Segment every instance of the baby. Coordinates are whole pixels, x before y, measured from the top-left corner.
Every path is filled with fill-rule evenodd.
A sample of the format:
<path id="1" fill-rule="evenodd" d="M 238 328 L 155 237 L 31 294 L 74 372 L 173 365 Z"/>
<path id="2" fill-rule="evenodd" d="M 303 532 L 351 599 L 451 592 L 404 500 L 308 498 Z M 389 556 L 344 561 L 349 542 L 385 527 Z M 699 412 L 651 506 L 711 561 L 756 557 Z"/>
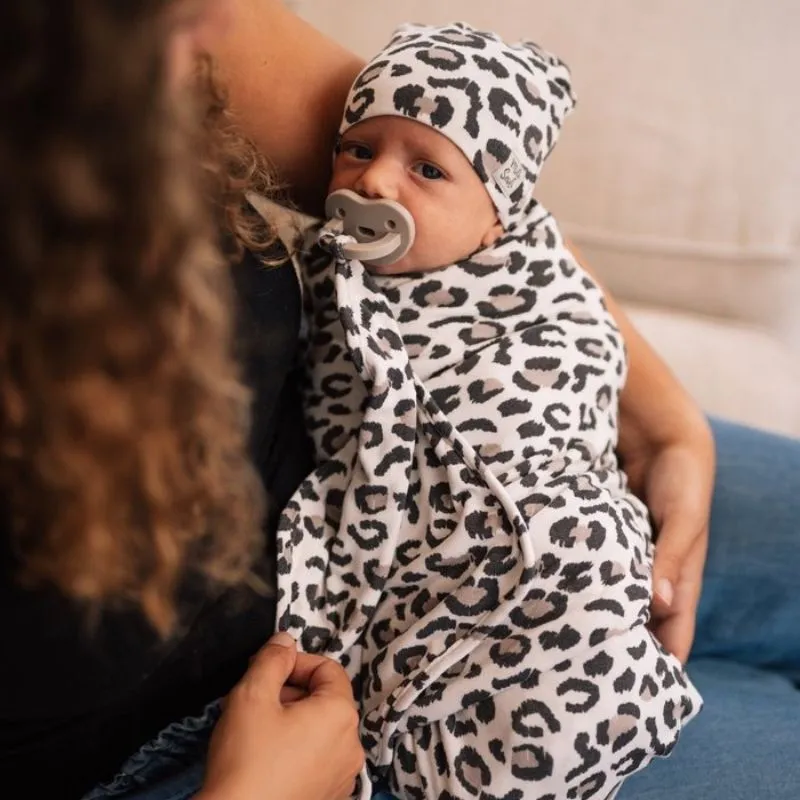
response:
<path id="1" fill-rule="evenodd" d="M 626 372 L 624 343 L 598 288 L 567 249 L 554 219 L 532 196 L 533 185 L 574 102 L 566 66 L 533 44 L 508 45 L 495 36 L 457 24 L 444 27 L 403 26 L 360 74 L 347 99 L 330 191 L 349 189 L 365 200 L 392 200 L 415 219 L 413 246 L 396 262 L 369 269 L 346 257 L 349 236 L 326 237 L 336 257 L 309 258 L 305 266 L 309 321 L 307 412 L 319 466 L 289 503 L 279 532 L 279 626 L 297 636 L 305 649 L 335 656 L 347 667 L 357 689 L 370 776 L 404 798 L 609 798 L 628 775 L 671 751 L 683 726 L 700 708 L 700 699 L 677 661 L 648 632 L 653 538 L 645 507 L 630 493 L 616 458 L 618 403 Z"/>

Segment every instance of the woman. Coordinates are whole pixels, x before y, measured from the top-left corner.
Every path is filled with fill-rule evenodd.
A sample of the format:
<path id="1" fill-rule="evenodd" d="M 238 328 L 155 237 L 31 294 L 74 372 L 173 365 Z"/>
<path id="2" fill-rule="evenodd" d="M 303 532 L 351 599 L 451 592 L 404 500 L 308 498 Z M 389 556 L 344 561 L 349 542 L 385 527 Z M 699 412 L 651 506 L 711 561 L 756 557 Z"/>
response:
<path id="1" fill-rule="evenodd" d="M 224 245 L 233 254 L 243 242 L 263 251 L 268 239 L 243 211 L 242 190 L 263 185 L 263 172 L 253 150 L 230 133 L 213 95 L 193 88 L 196 58 L 208 30 L 219 25 L 213 4 L 148 0 L 109 4 L 104 0 L 13 0 L 0 4 L 0 253 L 4 267 L 0 273 L 0 552 L 0 796 L 76 799 L 116 772 L 123 760 L 173 719 L 199 711 L 210 698 L 228 692 L 273 630 L 274 603 L 264 589 L 270 579 L 261 526 L 264 506 L 259 475 L 271 493 L 267 530 L 273 529 L 274 515 L 308 470 L 303 429 L 289 374 L 300 320 L 296 281 L 291 267 L 264 268 L 251 254 L 232 267 L 218 255 L 218 224 L 229 223 Z M 298 655 L 293 644 L 276 640 L 260 653 L 231 697 L 207 781 L 208 793 L 228 798 L 266 796 L 265 786 L 289 796 L 295 784 L 303 797 L 346 797 L 362 761 L 350 683 L 334 662 Z M 279 701 L 288 681 L 304 698 L 285 708 Z M 250 401 L 256 411 L 250 433 L 252 460 L 246 449 Z M 333 758 L 330 770 L 317 769 L 322 757 Z M 202 102 L 204 126 L 194 107 Z M 258 751 L 272 741 L 268 758 Z"/>
<path id="2" fill-rule="evenodd" d="M 212 50 L 241 127 L 268 156 L 297 201 L 312 209 L 326 182 L 331 141 L 343 98 L 360 62 L 290 15 L 277 0 L 164 0 L 6 0 L 0 7 L 0 256 L 0 632 L 0 786 L 5 797 L 162 798 L 305 798 L 312 800 L 347 797 L 362 761 L 353 702 L 344 673 L 331 661 L 300 654 L 278 636 L 258 652 L 273 626 L 268 549 L 263 547 L 261 484 L 267 494 L 266 539 L 273 531 L 275 513 L 308 468 L 290 367 L 300 318 L 294 273 L 286 263 L 263 269 L 249 251 L 228 268 L 215 255 L 214 223 L 228 225 L 222 244 L 233 256 L 244 245 L 278 258 L 239 201 L 245 188 L 264 188 L 257 157 L 226 126 L 217 103 L 198 125 L 188 101 L 197 95 L 191 76 L 198 51 Z M 784 678 L 744 666 L 764 640 L 763 664 L 800 665 L 796 636 L 777 637 L 775 625 L 798 613 L 782 593 L 788 575 L 800 562 L 800 543 L 789 535 L 800 508 L 790 487 L 765 479 L 766 466 L 800 471 L 800 446 L 721 425 L 717 430 L 721 462 L 698 652 L 730 661 L 722 671 L 713 663 L 698 664 L 698 682 L 724 715 L 707 708 L 673 759 L 645 772 L 632 796 L 653 798 L 765 796 L 787 799 L 798 778 L 794 755 L 800 703 Z M 660 531 L 656 570 L 658 636 L 682 658 L 690 651 L 706 543 L 713 451 L 707 423 L 616 308 L 631 354 L 632 372 L 623 402 L 622 454 L 634 485 L 647 499 Z M 171 727 L 136 754 L 169 722 L 193 713 L 234 686 L 214 735 L 203 778 L 205 733 Z M 746 759 L 762 741 L 778 778 L 757 777 L 758 761 Z M 762 624 L 731 630 L 724 614 L 743 615 L 751 604 Z M 758 574 L 760 595 L 744 595 L 738 582 Z M 726 698 L 739 687 L 750 695 L 736 708 Z"/>

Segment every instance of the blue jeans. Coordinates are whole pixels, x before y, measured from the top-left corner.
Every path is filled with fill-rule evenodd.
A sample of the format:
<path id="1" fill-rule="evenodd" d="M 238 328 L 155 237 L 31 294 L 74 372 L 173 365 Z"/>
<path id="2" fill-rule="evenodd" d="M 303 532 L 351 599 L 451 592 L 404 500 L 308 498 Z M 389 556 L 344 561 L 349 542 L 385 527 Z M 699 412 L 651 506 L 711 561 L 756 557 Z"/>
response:
<path id="1" fill-rule="evenodd" d="M 187 800 L 199 791 L 203 778 L 205 757 L 210 733 L 220 714 L 220 702 L 209 704 L 200 717 L 174 723 L 161 732 L 157 738 L 143 747 L 125 763 L 118 774 L 111 780 L 96 787 L 83 800 Z"/>
<path id="2" fill-rule="evenodd" d="M 687 727 L 671 759 L 655 762 L 625 783 L 616 800 L 797 800 L 800 796 L 800 593 L 800 442 L 762 434 L 742 427 L 715 422 L 719 464 L 708 555 L 695 644 L 688 669 L 705 701 L 703 713 Z"/>
<path id="3" fill-rule="evenodd" d="M 626 782 L 616 800 L 798 800 L 800 794 L 800 695 L 796 684 L 800 679 L 800 443 L 726 423 L 714 422 L 719 465 L 703 597 L 700 604 L 696 642 L 688 670 L 705 699 L 704 711 L 686 730 L 670 759 L 655 762 Z M 207 736 L 217 711 L 213 706 L 200 726 L 174 725 L 129 761 L 113 784 L 96 789 L 85 800 L 188 800 L 200 787 Z"/>

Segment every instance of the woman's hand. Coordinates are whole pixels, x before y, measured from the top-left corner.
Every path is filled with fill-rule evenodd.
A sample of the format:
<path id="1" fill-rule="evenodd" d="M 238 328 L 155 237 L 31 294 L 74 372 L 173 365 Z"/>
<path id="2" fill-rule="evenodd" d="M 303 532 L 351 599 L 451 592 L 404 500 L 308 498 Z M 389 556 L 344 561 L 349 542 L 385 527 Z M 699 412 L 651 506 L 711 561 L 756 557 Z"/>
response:
<path id="1" fill-rule="evenodd" d="M 351 797 L 355 780 L 365 761 L 358 735 L 358 715 L 347 675 L 337 663 L 322 656 L 299 653 L 293 640 L 287 634 L 278 634 L 255 656 L 248 672 L 227 698 L 224 712 L 212 736 L 204 787 L 197 800 L 263 800 L 268 797 L 283 800 L 338 800 Z"/>
<path id="2" fill-rule="evenodd" d="M 708 541 L 709 518 L 715 462 L 713 438 L 707 422 L 693 405 L 683 408 L 679 406 L 671 408 L 670 425 L 666 431 L 650 429 L 637 424 L 637 416 L 622 417 L 619 451 L 632 489 L 647 505 L 655 526 L 656 544 L 653 578 L 654 598 L 652 608 L 651 628 L 666 649 L 685 662 L 691 649 Z"/>

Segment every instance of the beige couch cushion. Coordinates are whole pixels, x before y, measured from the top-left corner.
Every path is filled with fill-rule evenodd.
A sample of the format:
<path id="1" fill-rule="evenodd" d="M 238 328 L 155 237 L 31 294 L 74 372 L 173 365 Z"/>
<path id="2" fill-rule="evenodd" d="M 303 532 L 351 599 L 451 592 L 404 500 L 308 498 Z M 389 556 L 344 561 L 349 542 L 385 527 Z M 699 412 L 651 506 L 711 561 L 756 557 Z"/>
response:
<path id="1" fill-rule="evenodd" d="M 777 338 L 760 328 L 726 320 L 655 307 L 628 305 L 627 310 L 638 330 L 655 345 L 683 383 L 692 388 L 699 403 L 719 416 L 744 421 L 758 427 L 794 435 L 800 433 L 800 378 L 796 354 Z"/>

